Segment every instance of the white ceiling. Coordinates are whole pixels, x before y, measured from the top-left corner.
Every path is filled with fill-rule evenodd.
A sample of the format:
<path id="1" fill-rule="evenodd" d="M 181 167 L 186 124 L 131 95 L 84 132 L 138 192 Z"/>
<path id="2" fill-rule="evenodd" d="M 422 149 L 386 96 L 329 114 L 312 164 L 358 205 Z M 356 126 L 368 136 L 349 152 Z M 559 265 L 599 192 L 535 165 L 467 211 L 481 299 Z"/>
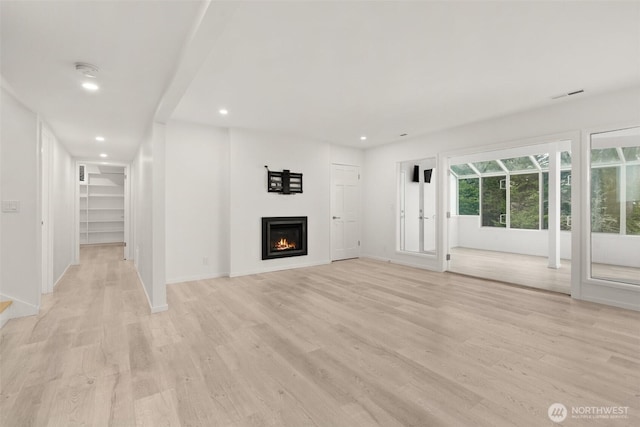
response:
<path id="1" fill-rule="evenodd" d="M 186 38 L 193 27 L 201 2 L 143 1 L 4 1 L 0 2 L 1 21 L 0 68 L 2 76 L 22 101 L 42 116 L 74 157 L 99 160 L 98 153 L 107 153 L 109 161 L 128 161 L 132 159 L 161 98 L 173 75 Z M 101 68 L 97 79 L 102 88 L 96 93 L 88 93 L 81 88 L 82 76 L 74 70 L 74 63 L 79 61 L 91 63 Z M 107 140 L 103 143 L 96 143 L 95 135 L 103 135 Z"/>
<path id="2" fill-rule="evenodd" d="M 340 144 L 367 147 L 399 140 L 402 132 L 410 136 L 571 99 L 551 100 L 554 95 L 585 88 L 583 97 L 640 84 L 640 2 L 231 2 L 213 2 L 201 17 L 201 1 L 1 1 L 0 70 L 3 78 L 29 106 L 40 113 L 72 154 L 78 158 L 97 159 L 100 152 L 108 152 L 110 160 L 130 161 L 157 110 L 161 121 L 168 117 L 214 125 L 263 129 L 315 138 Z M 91 62 L 101 68 L 98 80 L 102 87 L 98 93 L 89 94 L 80 89 L 81 76 L 72 69 L 75 61 Z M 108 139 L 100 145 L 93 140 L 100 133 Z M 231 112 L 224 118 L 217 113 L 222 106 Z M 364 143 L 358 138 L 364 134 L 369 138 Z"/>
<path id="3" fill-rule="evenodd" d="M 241 3 L 218 38 L 211 43 L 211 52 L 174 113 L 174 118 L 222 126 L 233 126 L 281 131 L 359 147 L 367 147 L 399 140 L 402 133 L 413 135 L 568 100 L 551 101 L 552 96 L 584 88 L 586 92 L 572 99 L 640 84 L 640 2 L 507 2 L 267 2 Z M 217 111 L 223 106 L 231 112 L 227 117 L 220 116 Z M 369 138 L 364 143 L 358 138 L 364 134 Z"/>

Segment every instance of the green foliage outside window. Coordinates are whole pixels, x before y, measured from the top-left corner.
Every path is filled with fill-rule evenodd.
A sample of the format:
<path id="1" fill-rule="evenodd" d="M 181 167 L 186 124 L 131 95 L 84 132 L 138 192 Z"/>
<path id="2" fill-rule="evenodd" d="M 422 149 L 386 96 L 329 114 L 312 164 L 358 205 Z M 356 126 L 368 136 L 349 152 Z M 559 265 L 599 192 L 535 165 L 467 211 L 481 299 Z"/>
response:
<path id="1" fill-rule="evenodd" d="M 560 226 L 561 230 L 570 231 L 571 229 L 571 171 L 561 171 L 560 196 Z"/>
<path id="2" fill-rule="evenodd" d="M 618 191 L 618 167 L 591 168 L 591 232 L 620 233 L 620 201 Z"/>
<path id="3" fill-rule="evenodd" d="M 471 178 L 467 179 L 458 179 L 458 215 L 479 215 L 479 178 Z"/>
<path id="4" fill-rule="evenodd" d="M 511 175 L 510 179 L 511 183 L 510 190 L 510 227 L 521 229 L 539 229 L 539 173 L 533 173 L 531 174 L 523 174 Z"/>
<path id="5" fill-rule="evenodd" d="M 502 215 L 503 220 L 506 213 L 506 190 L 500 187 L 500 182 L 505 180 L 507 176 L 501 175 L 503 176 L 489 177 L 482 178 L 482 225 L 485 226 L 499 227 L 506 228 L 506 223 L 500 221 Z"/>
<path id="6" fill-rule="evenodd" d="M 640 165 L 629 165 L 626 169 L 626 234 L 631 235 L 640 235 Z M 638 152 L 640 155 L 640 150 Z"/>

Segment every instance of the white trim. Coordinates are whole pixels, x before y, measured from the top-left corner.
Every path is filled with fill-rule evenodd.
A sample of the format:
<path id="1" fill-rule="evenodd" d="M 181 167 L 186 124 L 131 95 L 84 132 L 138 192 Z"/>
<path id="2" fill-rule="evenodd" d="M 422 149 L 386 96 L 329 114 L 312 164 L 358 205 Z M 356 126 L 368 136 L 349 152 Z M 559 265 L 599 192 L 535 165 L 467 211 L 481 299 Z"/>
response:
<path id="1" fill-rule="evenodd" d="M 42 118 L 38 115 L 38 136 L 40 148 L 41 188 L 41 198 L 42 202 L 40 211 L 41 227 L 41 260 L 42 264 L 41 271 L 42 275 L 41 292 L 45 294 L 53 292 L 54 271 L 54 221 L 52 193 L 52 187 L 54 170 L 53 159 L 53 148 L 55 137 Z M 46 189 L 44 184 L 46 181 Z"/>
<path id="2" fill-rule="evenodd" d="M 395 251 L 396 255 L 404 256 L 404 255 L 412 257 L 421 258 L 431 260 L 437 260 L 438 258 L 436 253 L 421 252 L 417 252 L 402 250 L 397 250 Z"/>
<path id="3" fill-rule="evenodd" d="M 0 314 L 0 329 L 10 319 L 35 315 L 38 315 L 40 307 L 23 301 L 21 300 L 5 294 L 0 294 L 0 300 L 12 300 L 12 305 L 7 308 L 4 312 Z"/>
<path id="4" fill-rule="evenodd" d="M 175 284 L 187 282 L 203 280 L 216 279 L 225 277 L 229 277 L 229 272 L 224 272 L 220 273 L 210 274 L 210 273 L 194 275 L 179 277 L 177 278 L 167 279 L 166 283 L 167 285 L 171 284 Z"/>
<path id="5" fill-rule="evenodd" d="M 141 286 L 147 299 L 151 313 L 153 314 L 165 311 L 169 310 L 168 309 L 168 304 L 166 304 L 161 306 L 157 306 L 157 307 L 152 305 L 151 300 L 148 294 L 143 280 L 137 268 L 135 269 Z"/>
<path id="6" fill-rule="evenodd" d="M 297 269 L 301 268 L 318 266 L 331 264 L 331 259 L 327 259 L 322 261 L 291 265 L 280 265 L 272 267 L 250 270 L 229 273 L 229 277 L 231 278 L 244 276 L 265 273 L 280 271 L 284 270 Z"/>
<path id="7" fill-rule="evenodd" d="M 538 148 L 550 150 L 549 144 L 558 144 L 559 151 L 568 151 L 569 147 L 569 141 L 574 140 L 580 131 L 571 131 L 537 137 L 500 142 L 478 147 L 465 147 L 467 148 L 441 153 L 448 158 L 455 158 L 456 162 L 455 164 L 470 163 L 500 159 L 527 156 L 532 154 L 532 146 L 541 146 Z M 497 175 L 503 175 L 503 172 L 496 172 Z M 538 153 L 534 151 L 534 154 L 542 154 L 542 152 Z"/>
<path id="8" fill-rule="evenodd" d="M 428 265 L 409 262 L 401 260 L 388 258 L 372 255 L 363 254 L 360 258 L 365 258 L 383 262 L 421 269 L 441 273 L 445 272 Z M 403 255 L 407 254 L 403 252 Z"/>
<path id="9" fill-rule="evenodd" d="M 65 275 L 71 266 L 75 264 L 69 264 L 62 273 L 57 279 L 53 285 L 53 289 L 54 291 L 56 287 Z"/>

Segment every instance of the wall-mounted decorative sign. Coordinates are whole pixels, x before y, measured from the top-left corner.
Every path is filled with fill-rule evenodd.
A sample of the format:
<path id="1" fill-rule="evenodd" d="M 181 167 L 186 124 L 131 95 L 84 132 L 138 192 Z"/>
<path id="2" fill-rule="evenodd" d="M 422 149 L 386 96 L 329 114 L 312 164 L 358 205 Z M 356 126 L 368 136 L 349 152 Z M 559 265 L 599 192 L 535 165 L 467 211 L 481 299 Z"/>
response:
<path id="1" fill-rule="evenodd" d="M 266 165 L 265 166 L 268 172 L 268 177 L 267 184 L 268 192 L 271 192 L 283 194 L 290 194 L 301 193 L 303 192 L 302 177 L 302 173 L 293 173 L 286 169 L 280 172 L 270 171 Z"/>

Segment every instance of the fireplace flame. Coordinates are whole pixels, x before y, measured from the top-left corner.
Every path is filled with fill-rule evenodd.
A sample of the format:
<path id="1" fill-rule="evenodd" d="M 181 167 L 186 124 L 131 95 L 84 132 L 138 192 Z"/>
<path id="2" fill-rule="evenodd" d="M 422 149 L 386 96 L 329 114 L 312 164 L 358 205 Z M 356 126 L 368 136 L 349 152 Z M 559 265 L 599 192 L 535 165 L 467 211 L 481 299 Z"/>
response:
<path id="1" fill-rule="evenodd" d="M 293 242 L 288 242 L 287 239 L 283 238 L 276 242 L 275 241 L 274 249 L 277 250 L 281 250 L 296 249 L 296 244 Z"/>

